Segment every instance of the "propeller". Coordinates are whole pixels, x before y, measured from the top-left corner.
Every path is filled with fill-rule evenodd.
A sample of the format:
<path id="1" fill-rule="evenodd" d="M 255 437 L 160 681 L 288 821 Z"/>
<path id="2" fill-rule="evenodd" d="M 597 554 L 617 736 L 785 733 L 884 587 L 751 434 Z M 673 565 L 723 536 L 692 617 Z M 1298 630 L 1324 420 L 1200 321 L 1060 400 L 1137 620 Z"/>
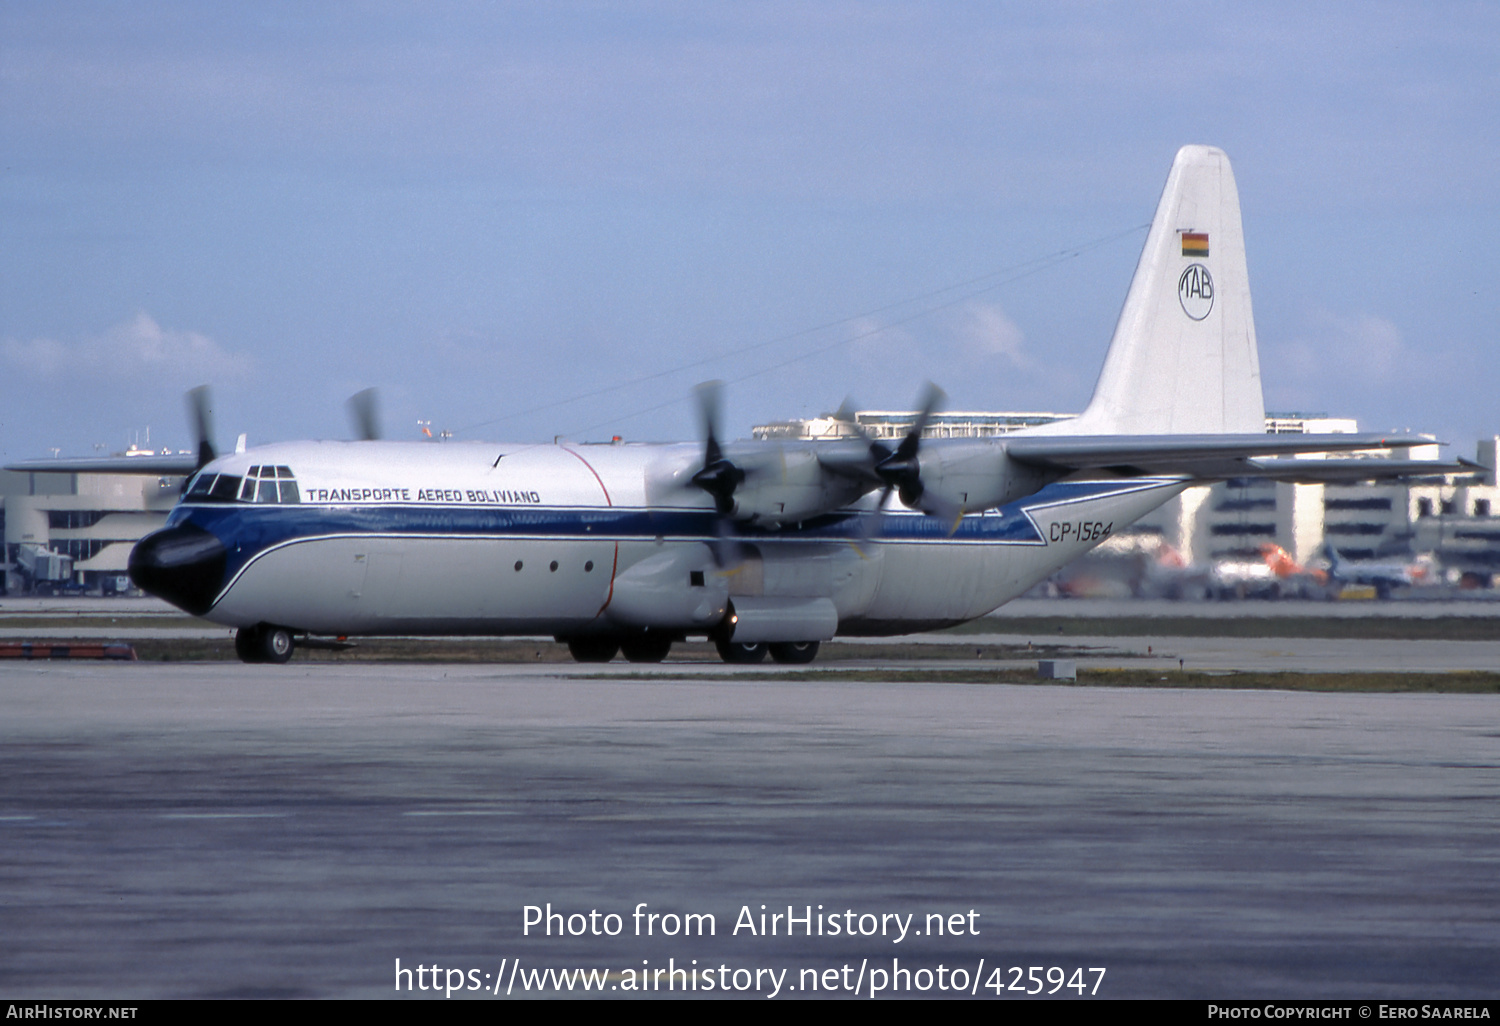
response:
<path id="1" fill-rule="evenodd" d="M 692 483 L 712 496 L 718 516 L 715 523 L 715 539 L 710 545 L 716 565 L 722 568 L 739 560 L 739 545 L 732 540 L 732 516 L 734 509 L 733 491 L 745 480 L 746 472 L 725 456 L 718 440 L 723 382 L 716 380 L 702 383 L 695 387 L 705 447 L 703 466 L 690 479 Z"/>
<path id="2" fill-rule="evenodd" d="M 895 491 L 904 505 L 953 522 L 955 527 L 962 511 L 960 506 L 927 489 L 921 479 L 919 453 L 922 434 L 936 409 L 946 398 L 945 392 L 931 382 L 927 382 L 921 397 L 918 416 L 912 426 L 894 450 L 882 441 L 872 438 L 855 419 L 851 403 L 848 399 L 834 415 L 864 440 L 869 448 L 871 463 L 868 471 L 884 485 L 876 503 L 874 516 L 865 521 L 864 535 L 868 538 L 876 534 L 891 492 Z"/>
<path id="3" fill-rule="evenodd" d="M 217 455 L 212 439 L 212 412 L 210 391 L 208 385 L 201 385 L 186 393 L 189 418 L 193 425 L 197 443 L 197 461 L 195 469 L 200 469 L 215 459 Z"/>
<path id="4" fill-rule="evenodd" d="M 346 407 L 354 432 L 358 439 L 365 441 L 372 441 L 381 439 L 379 418 L 377 389 L 372 387 L 363 390 L 350 397 L 346 402 Z"/>
<path id="5" fill-rule="evenodd" d="M 919 416 L 893 453 L 880 442 L 871 442 L 871 454 L 875 460 L 873 471 L 886 484 L 880 505 L 882 505 L 892 489 L 896 490 L 902 502 L 910 508 L 922 508 L 922 500 L 926 491 L 920 477 L 920 464 L 917 458 L 922 434 L 938 404 L 946 397 L 942 390 L 929 381 L 925 386 Z"/>
<path id="6" fill-rule="evenodd" d="M 722 518 L 729 516 L 734 511 L 733 492 L 745 479 L 745 471 L 724 456 L 717 437 L 720 414 L 722 381 L 709 381 L 696 386 L 695 391 L 698 399 L 701 424 L 706 441 L 703 467 L 692 476 L 691 481 L 714 498 L 716 510 Z"/>

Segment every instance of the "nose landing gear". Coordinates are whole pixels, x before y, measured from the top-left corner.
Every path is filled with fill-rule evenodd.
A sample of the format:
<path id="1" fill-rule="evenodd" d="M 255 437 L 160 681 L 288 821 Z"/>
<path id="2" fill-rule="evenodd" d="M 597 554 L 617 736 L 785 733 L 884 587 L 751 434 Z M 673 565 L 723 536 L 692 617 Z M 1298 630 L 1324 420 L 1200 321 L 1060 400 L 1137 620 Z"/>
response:
<path id="1" fill-rule="evenodd" d="M 295 648 L 294 636 L 289 629 L 264 623 L 249 627 L 241 628 L 236 632 L 235 645 L 236 654 L 244 663 L 260 663 L 283 664 L 289 661 Z"/>

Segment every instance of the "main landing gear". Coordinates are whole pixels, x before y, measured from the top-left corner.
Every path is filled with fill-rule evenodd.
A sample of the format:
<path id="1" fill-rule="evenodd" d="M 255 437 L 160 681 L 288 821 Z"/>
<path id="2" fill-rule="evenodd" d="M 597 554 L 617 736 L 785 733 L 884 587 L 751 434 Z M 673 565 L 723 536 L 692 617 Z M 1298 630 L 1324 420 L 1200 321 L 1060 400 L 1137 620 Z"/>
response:
<path id="1" fill-rule="evenodd" d="M 640 635 L 628 636 L 621 640 L 620 647 L 627 661 L 635 663 L 661 663 L 669 653 L 672 645 L 672 640 L 670 636 L 652 631 L 648 631 Z"/>
<path id="2" fill-rule="evenodd" d="M 557 640 L 565 642 L 574 660 L 581 663 L 607 663 L 613 660 L 617 654 L 623 654 L 627 661 L 635 663 L 660 663 L 666 658 L 675 639 L 669 634 L 653 630 L 646 630 L 626 635 L 589 635 Z"/>
<path id="3" fill-rule="evenodd" d="M 802 642 L 771 643 L 769 647 L 770 655 L 775 662 L 783 664 L 808 664 L 814 661 L 820 646 L 818 641 Z"/>
<path id="4" fill-rule="evenodd" d="M 601 635 L 569 638 L 565 641 L 574 660 L 581 663 L 609 663 L 619 653 L 632 663 L 660 663 L 666 658 L 675 639 L 669 635 L 650 630 L 637 634 L 623 636 Z M 808 664 L 815 660 L 820 645 L 818 641 L 801 642 L 743 643 L 715 639 L 714 643 L 720 657 L 726 664 L 751 665 L 761 663 L 768 655 L 777 663 L 791 665 Z"/>
<path id="5" fill-rule="evenodd" d="M 762 662 L 767 654 L 768 646 L 764 643 L 737 643 L 730 641 L 716 640 L 715 644 L 720 657 L 725 663 L 750 665 Z"/>
<path id="6" fill-rule="evenodd" d="M 264 623 L 240 629 L 235 634 L 235 649 L 238 656 L 244 663 L 262 663 L 283 664 L 289 661 L 295 648 L 294 636 L 289 629 Z"/>
<path id="7" fill-rule="evenodd" d="M 774 662 L 781 664 L 809 664 L 816 658 L 820 643 L 816 641 L 805 642 L 739 643 L 730 641 L 716 640 L 715 644 L 721 658 L 725 663 L 746 665 L 762 663 L 768 653 Z"/>
<path id="8" fill-rule="evenodd" d="M 613 660 L 619 650 L 619 640 L 608 636 L 591 636 L 568 639 L 567 644 L 571 655 L 578 663 L 607 663 Z"/>

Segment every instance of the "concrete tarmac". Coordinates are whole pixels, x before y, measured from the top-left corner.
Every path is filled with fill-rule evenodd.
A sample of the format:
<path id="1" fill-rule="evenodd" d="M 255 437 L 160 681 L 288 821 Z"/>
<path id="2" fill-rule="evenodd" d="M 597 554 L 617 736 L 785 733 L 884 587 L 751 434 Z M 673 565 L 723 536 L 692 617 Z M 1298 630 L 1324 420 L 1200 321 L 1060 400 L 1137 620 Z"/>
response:
<path id="1" fill-rule="evenodd" d="M 642 969 L 710 969 L 733 992 L 767 998 L 778 971 L 782 997 L 884 982 L 938 995 L 938 968 L 982 997 L 1057 970 L 1108 997 L 1373 998 L 1496 997 L 1500 924 L 1500 719 L 1493 696 L 1154 691 L 1106 688 L 771 682 L 719 674 L 694 681 L 587 680 L 562 667 L 293 664 L 286 667 L 162 664 L 16 664 L 0 666 L 0 989 L 4 998 L 345 997 L 434 997 L 432 965 L 445 982 L 525 994 L 530 970 L 600 968 L 620 988 Z M 644 902 L 644 915 L 713 914 L 714 935 L 635 935 L 633 911 Z M 824 934 L 760 935 L 761 910 L 811 910 Z M 525 907 L 550 905 L 584 935 L 524 935 Z"/>

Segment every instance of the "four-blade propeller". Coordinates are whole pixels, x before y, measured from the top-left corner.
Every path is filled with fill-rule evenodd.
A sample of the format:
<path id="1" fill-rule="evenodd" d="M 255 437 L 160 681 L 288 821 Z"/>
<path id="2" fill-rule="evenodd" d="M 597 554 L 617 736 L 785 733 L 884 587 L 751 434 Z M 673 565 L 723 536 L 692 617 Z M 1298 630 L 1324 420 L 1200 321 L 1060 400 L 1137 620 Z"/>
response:
<path id="1" fill-rule="evenodd" d="M 213 438 L 212 398 L 209 385 L 201 385 L 188 391 L 185 395 L 188 417 L 195 435 L 195 472 L 216 459 L 218 454 Z M 378 394 L 376 388 L 368 388 L 350 397 L 345 403 L 354 432 L 359 439 L 369 441 L 381 438 L 378 411 Z M 242 434 L 239 449 L 243 448 L 244 438 Z"/>
<path id="2" fill-rule="evenodd" d="M 715 508 L 721 516 L 730 516 L 734 510 L 733 492 L 745 480 L 746 472 L 724 456 L 718 440 L 718 429 L 720 417 L 722 381 L 709 381 L 696 386 L 702 433 L 706 439 L 703 467 L 692 476 L 691 481 L 714 498 Z"/>
<path id="3" fill-rule="evenodd" d="M 870 447 L 874 473 L 885 485 L 878 508 L 883 506 L 893 488 L 903 503 L 910 508 L 922 508 L 927 511 L 922 501 L 927 491 L 921 479 L 921 469 L 918 456 L 922 434 L 940 402 L 946 397 L 940 388 L 928 381 L 925 387 L 918 417 L 894 452 L 878 441 L 871 441 Z"/>
<path id="4" fill-rule="evenodd" d="M 830 512 L 861 492 L 881 489 L 873 516 L 862 517 L 862 534 L 867 540 L 877 534 L 890 493 L 896 492 L 906 506 L 954 522 L 955 529 L 963 509 L 924 484 L 920 458 L 921 439 L 934 413 L 947 396 L 930 381 L 922 393 L 918 414 L 909 430 L 895 447 L 872 437 L 856 420 L 847 402 L 834 416 L 865 442 L 866 452 L 861 458 L 843 450 L 844 456 L 835 458 L 833 449 L 817 458 L 826 473 L 844 482 L 842 496 L 838 485 L 829 488 L 830 505 L 816 512 Z M 760 460 L 742 466 L 727 456 L 720 441 L 722 382 L 710 381 L 695 388 L 704 445 L 702 465 L 692 475 L 689 482 L 712 497 L 717 514 L 715 559 L 721 566 L 734 559 L 730 541 L 736 519 L 753 520 L 765 514 L 745 510 L 735 494 L 750 476 L 764 469 Z M 854 492 L 847 491 L 852 481 Z"/>
<path id="5" fill-rule="evenodd" d="M 710 545 L 716 565 L 722 568 L 736 562 L 739 557 L 738 545 L 731 540 L 733 529 L 731 519 L 735 509 L 734 491 L 746 478 L 746 472 L 726 457 L 718 440 L 721 405 L 722 381 L 709 381 L 695 387 L 705 448 L 703 466 L 690 479 L 693 484 L 707 492 L 713 499 L 718 516 L 715 522 L 715 541 Z"/>
<path id="6" fill-rule="evenodd" d="M 875 507 L 875 514 L 864 521 L 864 534 L 867 539 L 877 534 L 889 496 L 894 490 L 904 505 L 945 520 L 951 520 L 955 530 L 962 508 L 924 485 L 922 480 L 919 453 L 922 436 L 933 414 L 946 398 L 945 392 L 929 381 L 924 388 L 916 420 L 894 450 L 885 443 L 872 437 L 855 419 L 851 404 L 847 401 L 834 416 L 863 440 L 869 448 L 868 473 L 883 486 Z"/>

